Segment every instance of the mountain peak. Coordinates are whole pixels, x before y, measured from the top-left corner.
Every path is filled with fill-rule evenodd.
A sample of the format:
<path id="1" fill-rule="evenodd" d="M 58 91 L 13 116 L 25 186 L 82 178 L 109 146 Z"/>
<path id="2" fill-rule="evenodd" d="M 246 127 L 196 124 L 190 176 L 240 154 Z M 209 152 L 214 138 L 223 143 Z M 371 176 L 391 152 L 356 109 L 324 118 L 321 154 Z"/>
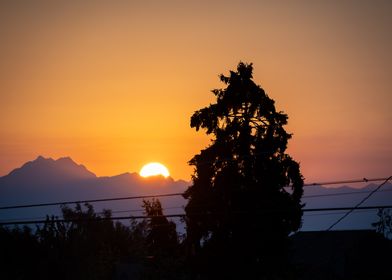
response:
<path id="1" fill-rule="evenodd" d="M 32 179 L 34 178 L 47 177 L 57 177 L 65 179 L 68 181 L 71 181 L 75 179 L 83 179 L 94 178 L 97 176 L 88 170 L 85 166 L 78 164 L 69 157 L 62 157 L 55 160 L 51 158 L 46 158 L 40 155 L 34 160 L 25 163 L 22 167 L 15 169 L 9 173 L 6 177 L 13 177 L 15 176 L 20 177 L 20 176 Z"/>
<path id="2" fill-rule="evenodd" d="M 40 155 L 35 159 L 35 160 L 27 162 L 26 164 L 27 164 L 35 162 L 43 162 L 54 161 L 53 159 L 49 157 L 50 158 L 45 158 L 44 156 Z"/>
<path id="3" fill-rule="evenodd" d="M 59 163 L 72 164 L 78 165 L 75 161 L 71 160 L 73 159 L 69 157 L 63 157 L 59 158 L 55 161 Z"/>

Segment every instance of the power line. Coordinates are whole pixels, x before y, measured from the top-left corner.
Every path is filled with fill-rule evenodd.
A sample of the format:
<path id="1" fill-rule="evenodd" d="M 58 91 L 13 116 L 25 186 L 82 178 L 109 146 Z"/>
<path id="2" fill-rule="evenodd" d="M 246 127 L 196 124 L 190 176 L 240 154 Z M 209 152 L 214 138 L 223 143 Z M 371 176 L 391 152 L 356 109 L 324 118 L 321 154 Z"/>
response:
<path id="1" fill-rule="evenodd" d="M 175 217 L 183 217 L 186 215 L 184 214 L 169 214 L 167 215 L 145 216 L 126 216 L 104 217 L 99 217 L 95 219 L 51 219 L 46 219 L 31 221 L 22 221 L 6 222 L 2 222 L 1 221 L 0 226 L 9 225 L 31 224 L 42 224 L 48 222 L 96 222 L 112 220 L 123 220 L 142 219 L 146 219 L 158 217 L 174 218 Z"/>
<path id="2" fill-rule="evenodd" d="M 108 198 L 98 199 L 84 200 L 68 201 L 56 202 L 44 203 L 30 204 L 18 205 L 4 206 L 0 207 L 0 210 L 14 209 L 21 208 L 44 207 L 47 206 L 63 205 L 65 204 L 88 203 L 102 202 L 113 201 L 128 200 L 137 199 L 141 199 L 159 197 L 181 196 L 185 193 L 169 193 L 167 194 L 146 195 L 138 196 L 119 197 L 113 198 Z M 365 182 L 369 182 L 382 181 L 390 178 L 374 178 L 370 179 L 364 178 L 363 179 L 349 180 L 335 181 L 316 183 L 304 184 L 304 187 L 320 185 L 348 184 Z"/>
<path id="3" fill-rule="evenodd" d="M 301 211 L 306 212 L 313 212 L 332 211 L 336 211 L 355 210 L 364 210 L 377 209 L 381 209 L 392 208 L 392 205 L 375 205 L 377 206 L 373 206 L 351 207 L 336 207 L 318 208 L 306 208 Z"/>
<path id="4" fill-rule="evenodd" d="M 111 220 L 123 220 L 144 219 L 148 219 L 156 217 L 175 218 L 183 218 L 187 216 L 184 214 L 166 214 L 168 215 L 146 216 L 126 216 L 104 217 L 99 217 L 96 219 L 55 219 L 49 220 L 45 219 L 32 221 L 23 221 L 5 222 L 1 222 L 0 226 L 9 225 L 32 224 L 40 224 L 48 222 L 93 222 Z M 303 212 L 320 212 L 327 211 L 358 210 L 383 209 L 392 208 L 392 205 L 377 205 L 379 206 L 348 207 L 326 208 L 313 208 L 303 209 Z M 249 214 L 245 212 L 240 212 L 236 214 L 241 214 L 249 216 Z M 198 214 L 192 214 L 195 215 L 208 215 L 203 213 Z"/>
<path id="5" fill-rule="evenodd" d="M 146 210 L 142 209 L 129 209 L 127 210 L 113 210 L 115 211 L 110 210 L 112 214 L 113 213 L 119 213 L 136 212 L 142 212 Z M 180 206 L 175 206 L 162 208 L 162 211 L 166 210 L 177 209 L 182 209 L 186 206 L 184 205 Z M 102 214 L 105 212 L 99 212 L 96 214 Z"/>
<path id="6" fill-rule="evenodd" d="M 0 223 L 5 222 L 11 221 L 26 220 L 42 220 L 47 218 L 42 216 L 41 216 L 39 217 L 34 217 L 18 218 L 0 219 Z M 130 209 L 126 210 L 110 210 L 111 213 L 124 213 L 137 212 L 141 212 L 146 211 L 143 209 Z M 174 209 L 184 209 L 185 205 L 181 205 L 183 206 L 178 206 L 162 208 L 162 211 Z M 101 211 L 103 212 L 97 212 L 94 214 L 101 215 L 105 213 L 105 212 Z M 56 217 L 56 215 L 52 215 L 49 217 L 54 216 Z"/>
<path id="7" fill-rule="evenodd" d="M 360 194 L 369 193 L 372 191 L 353 191 L 349 192 L 344 192 L 338 193 L 340 192 L 324 194 L 314 195 L 307 195 L 301 197 L 303 198 L 312 198 L 323 197 L 336 196 L 351 195 Z M 377 192 L 388 192 L 392 191 L 392 189 L 388 189 L 384 190 L 380 190 Z"/>
<path id="8" fill-rule="evenodd" d="M 371 192 L 357 204 L 344 215 L 341 217 L 328 228 L 327 231 L 329 231 L 337 224 L 345 218 L 355 210 L 360 208 L 359 206 L 363 203 L 369 198 L 376 192 L 392 178 L 392 176 L 391 176 L 388 178 L 376 188 Z"/>
<path id="9" fill-rule="evenodd" d="M 0 224 L 4 222 L 18 221 L 23 220 L 43 220 L 47 218 L 45 217 L 39 216 L 41 217 L 36 217 L 16 218 L 2 219 L 0 220 Z M 131 209 L 127 210 L 119 210 L 111 211 L 112 215 L 114 213 L 126 213 L 137 212 L 141 212 L 146 211 L 143 209 Z M 343 214 L 347 212 L 334 212 L 332 213 L 312 214 L 308 215 L 304 214 L 304 216 L 308 217 L 313 216 L 319 216 Z M 181 205 L 183 206 L 178 206 L 162 208 L 162 211 L 176 209 L 184 209 L 185 205 Z M 369 212 L 373 210 L 371 209 L 369 210 L 361 211 L 361 213 L 364 212 Z M 104 214 L 104 212 L 98 212 L 95 214 L 99 215 Z M 310 209 L 303 209 L 305 213 L 312 209 L 308 208 Z M 326 208 L 325 212 L 326 211 L 329 211 L 330 208 Z M 199 207 L 192 207 L 195 208 L 201 208 Z M 337 210 L 333 210 L 331 211 L 335 211 Z M 56 218 L 56 215 L 52 215 L 55 216 Z"/>
<path id="10" fill-rule="evenodd" d="M 0 220 L 0 224 L 3 222 L 15 221 L 24 220 L 39 220 L 47 218 L 45 217 L 40 216 L 42 217 L 36 217 L 16 218 L 2 219 Z M 130 209 L 126 210 L 111 210 L 111 213 L 124 213 L 137 212 L 141 212 L 146 211 L 143 209 Z M 335 215 L 347 213 L 345 212 L 335 212 L 331 213 L 313 214 L 308 215 L 304 214 L 305 217 L 316 216 Z M 185 205 L 180 205 L 182 206 L 178 206 L 168 207 L 162 208 L 162 211 L 176 209 L 184 209 Z M 365 193 L 369 193 L 370 191 L 368 192 L 357 192 L 343 193 L 346 194 L 354 194 L 358 193 L 360 194 Z M 372 212 L 372 208 L 371 210 L 360 211 L 360 213 L 371 212 Z M 306 212 L 313 209 L 303 209 L 305 213 Z M 101 215 L 99 214 L 104 214 L 104 212 L 97 212 L 96 214 Z M 383 191 L 392 191 L 392 190 L 380 190 Z M 327 208 L 326 208 L 325 212 L 326 211 L 331 208 Z M 339 195 L 338 193 L 336 194 L 330 194 L 333 195 Z M 199 207 L 193 207 L 196 208 L 201 208 Z M 337 210 L 333 210 L 331 211 L 335 211 Z"/>
<path id="11" fill-rule="evenodd" d="M 43 203 L 34 204 L 16 205 L 0 207 L 0 210 L 12 209 L 21 208 L 27 208 L 38 207 L 51 206 L 67 204 L 88 203 L 100 202 L 115 201 L 124 200 L 141 199 L 155 197 L 163 197 L 178 196 L 184 194 L 182 193 L 170 193 L 166 194 L 149 195 L 137 196 L 120 197 L 112 198 L 94 199 L 88 200 L 66 201 L 61 202 Z"/>
<path id="12" fill-rule="evenodd" d="M 363 177 L 365 178 L 359 179 L 344 180 L 336 181 L 319 182 L 313 183 L 309 183 L 303 185 L 306 186 L 310 186 L 325 185 L 329 185 L 344 184 L 361 183 L 366 182 L 364 183 L 370 182 L 383 181 L 389 179 L 387 178 L 370 178 L 370 179 Z"/>
<path id="13" fill-rule="evenodd" d="M 322 216 L 337 215 L 344 214 L 347 212 L 345 211 L 335 212 L 334 210 L 334 212 L 326 213 L 321 213 L 309 214 L 305 213 L 304 216 L 305 217 Z M 365 209 L 363 210 L 359 210 L 355 212 L 356 214 L 369 213 L 374 212 L 375 209 Z"/>
<path id="14" fill-rule="evenodd" d="M 352 195 L 368 193 L 372 192 L 370 191 L 352 191 L 350 192 L 334 193 L 315 195 L 306 195 L 301 197 L 304 198 L 311 198 L 326 197 L 335 196 Z M 138 212 L 142 212 L 145 210 L 141 209 L 130 209 L 126 210 L 111 210 L 111 213 L 121 213 Z M 184 205 L 180 206 L 167 207 L 161 209 L 164 211 L 166 210 L 177 209 L 182 209 L 186 206 Z M 31 219 L 29 220 L 45 219 L 45 217 L 36 217 L 30 218 L 24 218 L 21 220 L 26 220 Z M 392 191 L 392 189 L 385 189 L 383 190 L 378 190 L 378 193 L 383 192 L 388 192 Z M 0 222 L 7 221 L 12 221 L 17 219 L 14 218 L 12 219 L 1 219 Z M 326 215 L 330 215 L 328 214 L 317 214 L 313 215 L 308 215 L 306 216 Z M 342 212 L 338 213 L 330 213 L 334 215 L 339 214 L 343 214 L 346 212 Z M 97 214 L 103 214 L 103 212 L 97 212 Z"/>
<path id="15" fill-rule="evenodd" d="M 326 197 L 333 196 L 352 195 L 368 193 L 372 191 L 350 191 L 352 192 L 331 193 L 326 194 L 306 195 L 302 196 L 302 198 L 309 198 Z M 126 210 L 112 210 L 111 213 L 121 213 L 138 212 L 142 212 L 145 210 L 141 209 L 130 209 Z M 184 205 L 180 206 L 167 207 L 161 209 L 164 211 L 166 210 L 177 209 L 182 209 L 186 206 Z M 323 216 L 328 215 L 332 215 L 343 214 L 346 212 L 340 212 L 338 213 L 323 214 L 305 215 L 308 216 L 316 216 L 321 215 Z M 22 218 L 21 220 L 34 220 L 45 219 L 45 217 L 30 217 L 26 218 Z M 381 192 L 388 192 L 392 191 L 392 189 L 388 189 L 386 190 L 378 190 L 379 194 Z M 1 219 L 0 222 L 11 221 L 16 220 L 14 219 Z M 103 212 L 97 212 L 97 214 L 103 214 Z M 372 179 L 370 180 L 374 180 L 376 179 Z"/>

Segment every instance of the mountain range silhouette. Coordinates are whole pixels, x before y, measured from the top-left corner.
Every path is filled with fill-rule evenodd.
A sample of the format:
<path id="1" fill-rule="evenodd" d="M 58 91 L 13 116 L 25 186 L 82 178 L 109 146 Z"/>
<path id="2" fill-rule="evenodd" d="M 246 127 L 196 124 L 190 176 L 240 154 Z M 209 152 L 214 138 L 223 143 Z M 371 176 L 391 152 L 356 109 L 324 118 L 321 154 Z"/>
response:
<path id="1" fill-rule="evenodd" d="M 183 193 L 191 183 L 183 180 L 174 180 L 170 177 L 166 178 L 160 176 L 147 178 L 143 178 L 137 173 L 125 173 L 114 176 L 99 177 L 82 165 L 75 162 L 69 157 L 63 157 L 56 160 L 39 156 L 34 160 L 26 163 L 22 166 L 13 170 L 7 175 L 0 178 L 0 206 L 67 201 L 76 201 L 107 198 L 164 194 L 169 193 Z M 352 207 L 378 185 L 370 184 L 360 189 L 344 186 L 333 188 L 328 188 L 321 186 L 314 186 L 306 187 L 303 200 L 306 208 L 345 207 Z M 44 207 L 0 210 L 0 220 L 23 220 L 31 218 L 43 218 L 47 215 L 60 215 L 60 208 L 56 206 Z M 105 208 L 112 209 L 115 217 L 118 210 L 122 216 L 127 215 L 139 216 L 143 214 L 141 207 L 142 199 L 117 201 L 94 203 L 95 210 L 100 211 Z M 342 212 L 308 213 L 304 214 L 302 230 L 322 230 L 339 218 Z M 355 229 L 370 228 L 372 222 L 377 220 L 377 210 L 369 211 L 355 212 L 342 222 L 336 229 Z M 184 213 L 183 208 L 187 201 L 180 196 L 160 198 L 165 214 Z M 384 185 L 381 191 L 374 194 L 363 206 L 370 205 L 384 205 L 392 203 L 392 183 Z"/>
<path id="2" fill-rule="evenodd" d="M 170 177 L 166 178 L 159 176 L 144 178 L 135 173 L 126 173 L 113 176 L 98 177 L 84 166 L 76 163 L 69 157 L 60 158 L 56 160 L 39 156 L 34 160 L 26 163 L 21 167 L 13 170 L 7 175 L 0 178 L 0 206 L 40 203 L 52 202 L 75 201 L 120 197 L 154 195 L 168 193 L 180 193 L 184 192 L 189 183 L 182 180 L 174 180 Z M 59 207 L 46 207 L 16 209 L 0 211 L 0 219 L 17 219 L 29 217 L 43 217 L 47 214 L 60 215 Z M 105 208 L 115 210 L 132 210 L 132 215 L 141 215 L 142 199 L 111 202 L 94 203 L 94 207 L 99 211 Z M 185 205 L 185 200 L 180 196 L 161 198 L 162 205 L 167 208 Z"/>

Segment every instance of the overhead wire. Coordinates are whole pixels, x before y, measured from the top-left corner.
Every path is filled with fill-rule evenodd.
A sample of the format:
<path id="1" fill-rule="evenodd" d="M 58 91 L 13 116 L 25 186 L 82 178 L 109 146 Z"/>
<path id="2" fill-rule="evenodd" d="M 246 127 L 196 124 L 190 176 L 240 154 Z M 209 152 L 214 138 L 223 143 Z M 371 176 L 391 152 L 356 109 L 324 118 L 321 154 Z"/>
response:
<path id="1" fill-rule="evenodd" d="M 355 210 L 360 208 L 360 204 L 361 205 L 375 193 L 392 178 L 392 176 L 390 176 L 383 182 L 378 186 L 371 192 L 358 203 L 344 215 L 341 217 L 336 221 L 329 227 L 328 227 L 326 231 L 329 231 L 336 225 L 349 215 Z"/>
<path id="2" fill-rule="evenodd" d="M 352 195 L 369 193 L 372 191 L 370 190 L 368 191 L 358 191 L 342 192 L 338 192 L 325 194 L 307 195 L 302 196 L 302 198 L 315 198 L 322 197 L 339 196 Z M 379 190 L 378 192 L 388 192 L 392 191 L 392 189 L 387 189 L 383 190 Z"/>
<path id="3" fill-rule="evenodd" d="M 83 200 L 67 201 L 57 202 L 43 203 L 18 205 L 4 206 L 0 207 L 0 210 L 12 209 L 23 208 L 42 207 L 47 206 L 64 205 L 68 204 L 87 203 L 103 202 L 112 201 L 126 200 L 141 199 L 149 198 L 164 197 L 176 196 L 183 195 L 183 193 L 170 193 L 166 194 L 147 195 L 137 196 L 120 197 L 110 198 L 97 199 Z"/>
<path id="4" fill-rule="evenodd" d="M 42 207 L 49 206 L 61 205 L 83 203 L 91 203 L 112 201 L 129 200 L 137 199 L 156 198 L 162 197 L 181 196 L 185 193 L 182 192 L 180 193 L 176 193 L 158 194 L 152 195 L 130 196 L 124 197 L 104 198 L 100 199 L 78 200 L 70 201 L 52 202 L 46 203 L 26 204 L 18 205 L 0 206 L 0 210 L 23 208 Z M 372 178 L 370 179 L 365 178 L 361 179 L 351 180 L 333 181 L 317 183 L 304 184 L 305 188 L 306 187 L 310 186 L 323 185 L 346 184 L 381 181 L 388 179 L 386 178 Z M 327 196 L 325 195 L 319 195 L 322 196 Z"/>
<path id="5" fill-rule="evenodd" d="M 306 195 L 301 197 L 304 198 L 310 198 L 327 197 L 333 196 L 354 195 L 367 193 L 369 193 L 372 191 L 350 191 L 352 192 L 334 193 L 325 194 L 313 195 Z M 145 210 L 143 209 L 130 209 L 126 210 L 111 210 L 111 213 L 121 213 L 138 212 L 142 212 Z M 163 211 L 175 209 L 184 209 L 185 205 L 184 205 L 179 206 L 167 207 L 162 208 Z M 31 219 L 29 220 L 45 219 L 45 217 L 30 217 L 26 218 L 22 218 L 22 220 L 26 220 Z M 16 220 L 18 219 L 13 218 L 11 219 L 0 219 L 0 222 L 11 221 Z M 385 189 L 383 190 L 378 190 L 378 193 L 383 192 L 388 192 L 392 191 L 392 189 Z M 338 213 L 330 213 L 334 215 L 339 214 L 343 214 L 346 212 L 342 212 Z M 103 214 L 103 212 L 97 212 L 97 214 Z M 328 213 L 324 214 L 319 214 L 322 215 L 328 215 Z M 306 215 L 309 216 L 314 216 L 312 215 Z"/>
<path id="6" fill-rule="evenodd" d="M 333 196 L 354 195 L 367 193 L 369 193 L 372 191 L 352 191 L 350 192 L 340 192 L 324 194 L 312 195 L 305 195 L 301 197 L 304 198 L 310 198 L 327 197 Z M 111 210 L 111 213 L 123 213 L 138 212 L 142 212 L 145 210 L 143 209 L 129 209 L 125 210 Z M 162 208 L 162 211 L 170 210 L 175 209 L 184 209 L 185 205 L 184 205 L 179 206 L 167 207 Z M 340 212 L 338 213 L 334 212 L 336 213 L 331 213 L 307 215 L 306 216 L 321 216 L 330 215 L 343 214 L 346 212 Z M 45 217 L 30 217 L 26 218 L 18 218 L 21 220 L 34 220 L 45 219 Z M 383 190 L 378 190 L 379 194 L 381 192 L 388 192 L 392 191 L 392 189 L 385 189 Z M 16 219 L 0 219 L 0 222 L 13 221 Z M 103 214 L 103 212 L 97 212 L 97 214 Z"/>
<path id="7" fill-rule="evenodd" d="M 13 221 L 24 220 L 39 220 L 46 219 L 46 217 L 40 216 L 41 217 L 36 217 L 18 218 L 0 219 L 0 223 L 3 222 Z M 110 210 L 110 212 L 111 214 L 116 213 L 122 213 L 139 212 L 143 212 L 146 210 L 142 209 L 130 209 L 126 210 Z M 185 205 L 181 206 L 169 207 L 162 208 L 162 211 L 174 209 L 184 209 Z M 103 211 L 100 212 L 96 212 L 95 214 L 100 215 L 107 213 Z M 57 215 L 46 215 L 50 217 Z"/>
<path id="8" fill-rule="evenodd" d="M 0 219 L 0 223 L 5 222 L 17 221 L 24 220 L 42 220 L 47 218 L 45 217 L 40 216 L 42 217 L 34 217 L 18 218 Z M 304 216 L 308 217 L 313 216 L 319 216 L 332 215 L 343 214 L 347 212 L 333 212 L 331 213 L 326 213 L 318 214 L 320 213 L 314 214 L 310 214 L 304 213 Z M 121 210 L 111 211 L 112 215 L 114 213 L 124 213 L 137 212 L 141 212 L 146 211 L 143 209 L 131 209 L 127 210 Z M 162 208 L 162 211 L 176 209 L 184 209 L 185 205 L 181 205 L 183 206 L 168 207 Z M 358 211 L 359 213 L 370 212 L 375 212 L 372 210 L 376 209 L 374 208 L 370 209 L 360 211 Z M 98 212 L 95 214 L 99 215 L 104 214 L 104 212 Z M 306 209 L 306 208 L 302 210 L 306 210 L 303 212 L 308 212 L 308 210 L 313 210 L 311 209 Z M 330 208 L 328 208 L 324 210 L 327 211 L 331 211 Z M 336 211 L 337 210 L 332 210 L 332 211 Z M 56 215 L 51 215 L 54 216 Z"/>
<path id="9" fill-rule="evenodd" d="M 54 222 L 93 222 L 111 220 L 123 220 L 146 219 L 150 219 L 155 217 L 176 218 L 184 218 L 188 215 L 182 214 L 165 214 L 167 215 L 144 216 L 124 216 L 104 217 L 100 217 L 93 219 L 58 219 L 54 217 L 47 219 L 28 221 L 1 222 L 0 226 L 8 225 L 31 224 L 40 224 L 49 222 L 53 221 Z M 384 209 L 392 208 L 392 205 L 379 205 L 375 206 L 365 206 L 347 207 L 313 208 L 303 209 L 302 212 L 319 212 L 328 211 L 357 210 Z M 251 216 L 249 213 L 243 212 L 234 213 L 235 214 Z M 204 216 L 209 214 L 201 213 L 192 214 L 192 215 L 199 216 Z M 270 214 L 277 211 L 269 211 L 264 213 Z M 250 214 L 255 215 L 257 214 Z"/>
<path id="10" fill-rule="evenodd" d="M 327 185 L 346 184 L 361 183 L 366 182 L 364 183 L 370 182 L 383 181 L 387 179 L 387 177 L 375 178 L 369 178 L 363 177 L 365 178 L 359 179 L 343 180 L 331 181 L 321 182 L 309 183 L 305 183 L 304 186 L 308 186 Z"/>
<path id="11" fill-rule="evenodd" d="M 348 210 L 348 212 L 336 222 L 327 229 L 329 230 L 355 210 L 359 209 L 358 207 L 392 178 L 392 176 L 388 178 L 378 178 L 366 179 L 366 178 L 354 180 L 331 181 L 327 182 L 306 184 L 304 186 L 326 185 L 339 184 L 348 184 L 364 182 L 371 182 L 384 180 L 384 182 L 375 189 L 371 191 L 356 191 L 340 193 L 324 194 L 304 196 L 302 198 L 309 198 L 329 196 L 350 195 L 364 193 L 370 193 L 363 200 L 354 207 L 338 208 L 341 210 Z M 135 196 L 111 198 L 95 199 L 90 200 L 72 201 L 58 202 L 34 204 L 18 205 L 0 207 L 0 210 L 22 208 L 48 206 L 81 203 L 86 203 L 110 201 L 133 199 L 142 199 L 154 197 L 165 197 L 182 195 L 184 193 L 170 193 L 166 194 L 147 195 L 139 196 Z M 0 220 L 0 225 L 23 224 L 43 223 L 47 219 L 41 218 L 26 218 L 17 220 L 13 219 Z M 319 208 L 317 209 L 303 209 L 304 212 L 325 211 L 334 211 L 339 210 L 336 208 Z M 130 216 L 128 217 L 111 217 L 110 219 L 116 220 L 129 219 L 132 217 L 134 219 L 149 218 L 146 216 Z M 123 210 L 111 211 L 111 213 L 119 213 L 140 212 L 145 211 L 142 209 L 132 209 L 128 210 Z M 181 206 L 167 207 L 161 210 L 176 209 L 184 209 L 184 205 Z M 184 214 L 172 214 L 163 216 L 167 217 L 184 217 Z M 321 214 L 306 215 L 306 216 L 327 215 L 334 215 L 338 213 L 325 213 Z M 386 206 L 374 206 L 370 209 L 390 208 Z M 392 191 L 392 190 L 382 190 L 380 191 Z M 101 214 L 104 212 L 99 212 L 96 214 Z"/>
<path id="12" fill-rule="evenodd" d="M 321 216 L 337 215 L 344 214 L 347 212 L 345 211 L 338 211 L 340 212 L 332 211 L 334 212 L 326 213 L 313 213 L 315 214 L 309 213 L 304 213 L 305 218 L 306 217 Z M 356 214 L 367 213 L 373 212 L 377 209 L 361 209 L 355 212 Z M 380 208 L 376 208 L 378 209 Z"/>

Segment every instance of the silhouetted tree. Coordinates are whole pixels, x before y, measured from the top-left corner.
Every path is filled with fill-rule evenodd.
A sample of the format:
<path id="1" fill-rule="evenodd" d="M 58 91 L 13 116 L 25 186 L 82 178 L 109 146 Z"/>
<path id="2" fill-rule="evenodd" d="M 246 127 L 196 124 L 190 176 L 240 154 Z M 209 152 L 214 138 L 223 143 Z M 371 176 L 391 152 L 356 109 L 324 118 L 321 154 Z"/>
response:
<path id="1" fill-rule="evenodd" d="M 183 265 L 184 259 L 180 254 L 180 246 L 176 229 L 176 225 L 174 222 L 170 221 L 164 216 L 161 203 L 158 199 L 153 199 L 151 200 L 143 200 L 143 204 L 142 206 L 147 217 L 147 234 L 145 240 L 149 255 L 148 257 L 149 261 L 146 265 L 143 275 L 143 279 L 157 279 L 161 280 L 166 279 L 185 279 L 186 272 Z"/>
<path id="2" fill-rule="evenodd" d="M 187 239 L 194 256 L 195 267 L 203 267 L 207 274 L 218 276 L 235 273 L 253 273 L 264 276 L 285 265 L 284 256 L 289 233 L 298 230 L 301 224 L 302 206 L 300 202 L 303 191 L 303 179 L 298 164 L 285 152 L 291 135 L 285 131 L 284 127 L 287 123 L 287 115 L 275 109 L 274 101 L 252 79 L 253 65 L 240 62 L 236 72 L 231 71 L 229 76 L 220 75 L 221 80 L 227 88 L 212 90 L 217 102 L 195 112 L 191 118 L 191 126 L 197 130 L 204 129 L 208 135 L 212 135 L 212 143 L 189 161 L 194 168 L 193 182 L 184 195 L 189 201 L 186 207 Z"/>
<path id="3" fill-rule="evenodd" d="M 129 228 L 120 223 L 115 223 L 110 219 L 111 215 L 111 210 L 105 210 L 99 214 L 95 212 L 93 206 L 87 203 L 82 207 L 79 203 L 73 208 L 66 206 L 62 206 L 62 215 L 65 222 L 59 221 L 56 217 L 47 218 L 47 222 L 41 227 L 37 229 L 36 235 L 39 241 L 39 247 L 43 254 L 41 265 L 44 269 L 40 279 L 111 279 L 113 275 L 115 263 L 123 257 L 131 255 L 132 241 L 132 233 Z"/>
<path id="4" fill-rule="evenodd" d="M 161 203 L 158 199 L 154 199 L 150 200 L 143 200 L 143 207 L 146 215 L 150 218 L 147 223 L 147 234 L 146 241 L 149 247 L 151 255 L 173 255 L 175 250 L 177 249 L 178 242 L 178 238 L 176 230 L 176 226 L 174 222 L 168 220 L 163 214 Z"/>
<path id="5" fill-rule="evenodd" d="M 390 210 L 391 209 L 379 209 L 377 214 L 379 218 L 380 219 L 376 222 L 372 223 L 372 226 L 375 227 L 376 231 L 377 232 L 382 234 L 386 237 L 384 238 L 392 239 L 392 214 Z"/>

